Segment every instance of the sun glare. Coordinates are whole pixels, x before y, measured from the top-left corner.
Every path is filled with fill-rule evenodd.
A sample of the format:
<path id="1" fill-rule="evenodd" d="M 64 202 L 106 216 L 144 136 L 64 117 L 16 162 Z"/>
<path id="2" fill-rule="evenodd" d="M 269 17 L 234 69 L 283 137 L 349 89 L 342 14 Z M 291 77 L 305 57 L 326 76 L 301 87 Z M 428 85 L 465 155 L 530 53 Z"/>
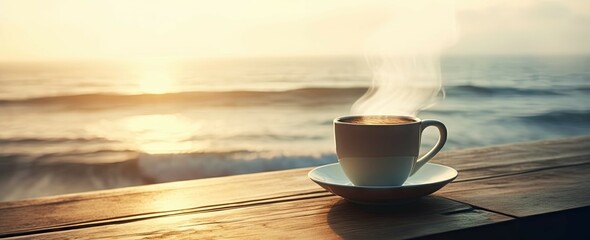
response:
<path id="1" fill-rule="evenodd" d="M 128 139 L 135 144 L 140 151 L 152 154 L 175 153 L 191 152 L 201 150 L 205 147 L 203 143 L 198 143 L 189 139 L 201 128 L 200 124 L 188 120 L 180 116 L 167 114 L 157 114 L 155 115 L 145 115 L 135 116 L 122 120 L 121 124 L 125 131 L 131 139 Z"/>
<path id="2" fill-rule="evenodd" d="M 158 94 L 168 93 L 173 91 L 177 88 L 175 79 L 168 64 L 161 62 L 145 62 L 139 64 L 138 70 L 138 76 L 137 83 L 139 90 L 139 92 L 143 93 Z"/>

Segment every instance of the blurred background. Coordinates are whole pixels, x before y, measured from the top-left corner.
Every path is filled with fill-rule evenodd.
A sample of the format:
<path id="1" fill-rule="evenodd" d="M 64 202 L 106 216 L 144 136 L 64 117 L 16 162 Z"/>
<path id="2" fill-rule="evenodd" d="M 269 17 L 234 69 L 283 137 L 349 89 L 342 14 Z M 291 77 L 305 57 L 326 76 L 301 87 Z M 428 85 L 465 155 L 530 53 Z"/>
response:
<path id="1" fill-rule="evenodd" d="M 173 181 L 322 165 L 337 161 L 333 145 L 332 119 L 350 113 L 351 106 L 371 85 L 375 73 L 366 59 L 366 39 L 405 8 L 394 1 L 262 1 L 69 1 L 0 0 L 0 201 Z M 445 150 L 590 134 L 590 2 L 583 0 L 535 1 L 493 1 L 471 0 L 454 2 L 428 1 L 419 7 L 425 10 L 431 2 L 452 4 L 457 38 L 453 45 L 435 54 L 446 96 L 430 107 L 419 111 L 418 117 L 439 119 L 449 127 L 449 138 Z M 423 140 L 426 148 L 436 140 L 436 134 L 428 130 Z M 407 33 L 402 31 L 392 35 L 401 38 Z"/>

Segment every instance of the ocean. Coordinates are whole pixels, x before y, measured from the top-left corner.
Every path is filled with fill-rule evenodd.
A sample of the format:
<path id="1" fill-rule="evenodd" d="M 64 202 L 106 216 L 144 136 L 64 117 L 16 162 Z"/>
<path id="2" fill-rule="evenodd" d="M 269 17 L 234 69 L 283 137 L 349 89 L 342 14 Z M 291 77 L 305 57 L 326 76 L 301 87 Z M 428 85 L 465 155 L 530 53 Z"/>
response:
<path id="1" fill-rule="evenodd" d="M 61 194 L 184 180 L 314 166 L 335 162 L 332 119 L 349 114 L 352 104 L 364 93 L 371 82 L 371 72 L 362 57 L 300 57 L 296 58 L 226 59 L 173 62 L 156 61 L 130 62 L 0 62 L 0 201 L 5 201 Z M 590 56 L 445 56 L 440 62 L 446 98 L 417 115 L 423 119 L 438 119 L 447 125 L 449 137 L 443 150 L 457 149 L 590 134 Z M 436 130 L 427 130 L 423 139 L 425 150 L 436 141 Z"/>

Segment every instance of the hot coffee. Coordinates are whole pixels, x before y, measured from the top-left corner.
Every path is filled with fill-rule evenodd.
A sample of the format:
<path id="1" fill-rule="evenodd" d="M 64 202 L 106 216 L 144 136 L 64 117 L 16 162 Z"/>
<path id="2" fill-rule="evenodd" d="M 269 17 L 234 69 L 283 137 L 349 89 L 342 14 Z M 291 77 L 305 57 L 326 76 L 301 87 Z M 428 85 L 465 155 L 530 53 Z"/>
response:
<path id="1" fill-rule="evenodd" d="M 375 115 L 370 116 L 346 116 L 334 119 L 334 123 L 336 150 L 340 165 L 344 173 L 353 184 L 359 186 L 398 186 L 403 184 L 409 176 L 413 174 L 438 153 L 446 141 L 447 133 L 445 125 L 437 120 L 422 120 L 409 116 Z M 423 129 L 430 126 L 435 127 L 439 130 L 440 138 L 433 148 L 418 159 Z"/>
<path id="2" fill-rule="evenodd" d="M 417 121 L 414 119 L 401 116 L 355 116 L 353 117 L 341 119 L 342 122 L 357 124 L 372 125 L 387 125 L 402 124 L 413 123 Z"/>

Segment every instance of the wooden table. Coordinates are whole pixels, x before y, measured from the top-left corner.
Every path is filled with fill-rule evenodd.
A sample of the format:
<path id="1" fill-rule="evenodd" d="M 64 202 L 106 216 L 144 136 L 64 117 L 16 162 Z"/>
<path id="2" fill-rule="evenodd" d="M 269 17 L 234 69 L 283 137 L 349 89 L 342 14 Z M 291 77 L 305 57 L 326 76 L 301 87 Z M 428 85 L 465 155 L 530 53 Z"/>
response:
<path id="1" fill-rule="evenodd" d="M 310 168 L 168 183 L 11 202 L 0 203 L 0 238 L 15 239 L 37 237 L 52 239 L 77 238 L 105 239 L 146 238 L 200 239 L 217 238 L 312 238 L 316 239 L 355 238 L 363 239 L 394 238 L 552 238 L 575 237 L 590 239 L 590 231 L 585 229 L 590 213 L 590 136 L 442 152 L 432 161 L 457 168 L 460 176 L 453 182 L 434 194 L 410 204 L 396 207 L 369 207 L 352 204 L 325 191 L 306 177 Z"/>

